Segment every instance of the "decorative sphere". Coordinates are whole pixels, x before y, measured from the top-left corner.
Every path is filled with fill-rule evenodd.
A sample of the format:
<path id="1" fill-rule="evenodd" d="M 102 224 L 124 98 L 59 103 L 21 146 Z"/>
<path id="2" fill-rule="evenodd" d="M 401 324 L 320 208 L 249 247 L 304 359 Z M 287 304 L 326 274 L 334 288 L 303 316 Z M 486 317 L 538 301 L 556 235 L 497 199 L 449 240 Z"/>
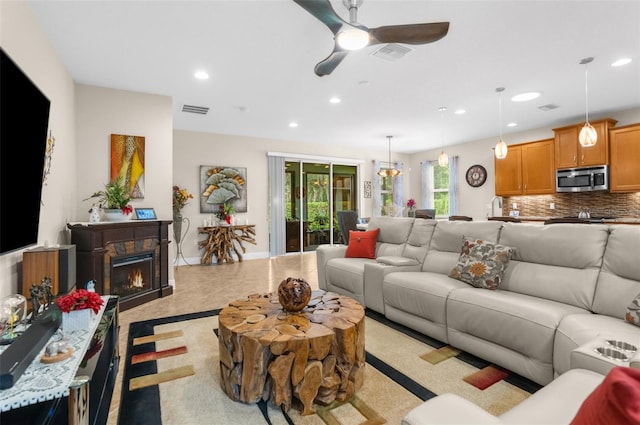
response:
<path id="1" fill-rule="evenodd" d="M 303 279 L 289 277 L 281 282 L 278 288 L 278 295 L 279 301 L 284 310 L 295 312 L 302 310 L 310 301 L 312 291 L 310 285 Z"/>

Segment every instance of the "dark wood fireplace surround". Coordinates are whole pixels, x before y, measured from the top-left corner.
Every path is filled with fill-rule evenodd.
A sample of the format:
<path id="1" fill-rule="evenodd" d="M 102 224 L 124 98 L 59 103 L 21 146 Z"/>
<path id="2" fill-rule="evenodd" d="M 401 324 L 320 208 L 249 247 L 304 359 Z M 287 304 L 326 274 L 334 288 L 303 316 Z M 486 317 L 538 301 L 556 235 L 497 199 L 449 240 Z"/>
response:
<path id="1" fill-rule="evenodd" d="M 168 226 L 172 221 L 153 220 L 151 221 L 133 221 L 121 222 L 68 224 L 71 234 L 71 243 L 76 245 L 76 269 L 77 287 L 81 289 L 87 281 L 96 279 L 96 292 L 105 295 L 111 295 L 111 276 L 113 259 L 150 252 L 154 255 L 153 280 L 150 289 L 135 295 L 121 298 L 119 309 L 123 311 L 158 298 L 164 297 L 172 294 L 174 289 L 168 284 L 168 243 Z"/>

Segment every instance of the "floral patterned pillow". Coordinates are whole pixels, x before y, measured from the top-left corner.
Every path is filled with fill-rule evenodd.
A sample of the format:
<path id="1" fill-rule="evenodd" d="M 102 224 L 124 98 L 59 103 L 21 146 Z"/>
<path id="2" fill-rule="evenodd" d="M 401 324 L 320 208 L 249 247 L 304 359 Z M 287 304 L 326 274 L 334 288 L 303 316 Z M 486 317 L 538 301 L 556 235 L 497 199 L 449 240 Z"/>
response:
<path id="1" fill-rule="evenodd" d="M 625 316 L 626 321 L 637 326 L 640 326 L 640 294 L 638 294 L 630 304 L 627 309 Z"/>
<path id="2" fill-rule="evenodd" d="M 463 244 L 460 256 L 456 265 L 450 273 L 449 277 L 455 278 L 471 285 L 475 287 L 494 290 L 498 289 L 504 272 L 507 267 L 513 252 L 512 248 L 502 245 L 477 239 L 463 237 Z"/>

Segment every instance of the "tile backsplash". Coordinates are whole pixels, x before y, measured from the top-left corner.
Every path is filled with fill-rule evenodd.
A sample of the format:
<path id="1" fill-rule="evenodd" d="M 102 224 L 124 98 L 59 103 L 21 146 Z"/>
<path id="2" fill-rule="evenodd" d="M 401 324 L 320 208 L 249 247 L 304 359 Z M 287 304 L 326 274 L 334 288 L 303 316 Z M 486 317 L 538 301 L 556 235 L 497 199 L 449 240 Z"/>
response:
<path id="1" fill-rule="evenodd" d="M 503 215 L 508 216 L 514 202 L 516 203 L 520 216 L 529 217 L 556 217 L 577 216 L 580 211 L 589 211 L 592 217 L 627 217 L 640 218 L 640 192 L 632 193 L 612 193 L 601 191 L 594 192 L 570 193 L 558 193 L 551 195 L 514 196 L 503 198 Z M 553 202 L 555 209 L 549 207 Z"/>

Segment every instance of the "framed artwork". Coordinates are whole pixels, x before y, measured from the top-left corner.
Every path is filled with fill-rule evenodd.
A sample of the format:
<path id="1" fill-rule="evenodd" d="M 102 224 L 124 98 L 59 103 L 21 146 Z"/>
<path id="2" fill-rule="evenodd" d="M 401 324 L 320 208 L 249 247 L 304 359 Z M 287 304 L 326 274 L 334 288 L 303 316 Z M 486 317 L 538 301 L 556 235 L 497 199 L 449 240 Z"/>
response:
<path id="1" fill-rule="evenodd" d="M 129 188 L 130 197 L 133 199 L 144 199 L 145 187 L 145 138 L 141 136 L 133 136 L 127 135 L 111 134 L 111 156 L 110 181 L 120 176 L 124 178 L 125 186 Z"/>
<path id="2" fill-rule="evenodd" d="M 246 167 L 215 166 L 208 166 L 202 165 L 200 168 L 200 185 L 201 187 L 199 199 L 200 207 L 200 213 L 214 213 L 218 210 L 220 205 L 226 202 L 230 204 L 234 209 L 236 213 L 242 213 L 247 212 L 247 193 L 246 189 L 247 179 L 247 171 Z"/>
<path id="3" fill-rule="evenodd" d="M 372 196 L 372 182 L 370 181 L 364 181 L 364 189 L 363 194 L 364 198 L 371 198 Z"/>

